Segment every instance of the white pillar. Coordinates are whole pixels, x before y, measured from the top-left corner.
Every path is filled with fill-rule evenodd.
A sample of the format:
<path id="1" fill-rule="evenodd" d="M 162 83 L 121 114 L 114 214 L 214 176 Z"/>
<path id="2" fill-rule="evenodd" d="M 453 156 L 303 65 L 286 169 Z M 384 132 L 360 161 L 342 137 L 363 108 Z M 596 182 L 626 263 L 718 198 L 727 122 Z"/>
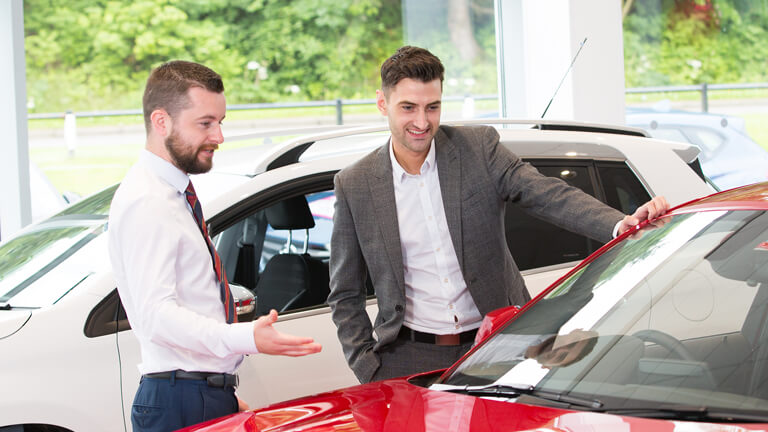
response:
<path id="1" fill-rule="evenodd" d="M 620 2 L 613 0 L 495 0 L 497 27 L 497 56 L 499 76 L 500 111 L 503 116 L 514 118 L 540 118 L 551 101 L 545 119 L 576 120 L 599 123 L 624 124 L 624 90 L 623 43 Z M 585 37 L 586 42 L 569 72 L 569 68 Z"/>
<path id="2" fill-rule="evenodd" d="M 0 150 L 4 156 L 0 158 L 0 223 L 0 236 L 4 239 L 31 222 L 31 211 L 29 174 L 25 66 L 23 8 L 23 0 L 0 0 L 0 81 L 5 88 L 0 99 L 0 130 L 3 130 L 5 139 L 0 140 Z"/>

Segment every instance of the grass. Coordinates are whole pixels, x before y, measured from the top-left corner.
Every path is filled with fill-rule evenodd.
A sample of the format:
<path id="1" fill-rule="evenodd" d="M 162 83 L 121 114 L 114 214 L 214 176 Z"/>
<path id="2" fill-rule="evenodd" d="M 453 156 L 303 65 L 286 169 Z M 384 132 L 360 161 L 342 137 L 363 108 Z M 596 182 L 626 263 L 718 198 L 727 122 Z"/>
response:
<path id="1" fill-rule="evenodd" d="M 30 158 L 43 171 L 54 186 L 61 192 L 72 192 L 83 196 L 88 195 L 121 180 L 129 168 L 136 160 L 143 144 L 127 145 L 91 146 L 78 148 L 74 154 L 70 154 L 66 148 L 30 148 Z"/>
<path id="2" fill-rule="evenodd" d="M 753 140 L 767 150 L 768 150 L 768 113 L 757 114 L 759 113 L 754 113 L 752 114 L 744 114 L 746 131 Z"/>

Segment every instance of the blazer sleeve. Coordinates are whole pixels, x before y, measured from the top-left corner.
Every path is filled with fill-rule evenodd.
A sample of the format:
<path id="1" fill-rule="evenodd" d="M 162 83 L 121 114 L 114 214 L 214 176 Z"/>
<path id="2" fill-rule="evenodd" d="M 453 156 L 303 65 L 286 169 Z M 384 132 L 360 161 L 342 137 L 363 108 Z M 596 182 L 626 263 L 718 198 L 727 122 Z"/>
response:
<path id="1" fill-rule="evenodd" d="M 611 240 L 613 228 L 625 215 L 605 204 L 578 188 L 569 185 L 560 179 L 543 175 L 529 163 L 521 161 L 519 157 L 499 143 L 499 133 L 494 128 L 483 128 L 484 132 L 480 145 L 483 150 L 489 173 L 502 199 L 516 203 L 525 209 L 530 214 L 573 232 L 604 242 Z"/>
<path id="2" fill-rule="evenodd" d="M 337 335 L 348 363 L 358 379 L 362 382 L 368 382 L 380 365 L 379 357 L 372 351 L 375 344 L 372 325 L 365 309 L 366 297 L 365 283 L 367 275 L 367 269 L 359 243 L 353 218 L 343 189 L 341 177 L 337 175 L 334 179 L 334 186 L 336 198 L 333 229 L 331 238 L 330 271 L 330 294 L 328 298 L 332 319 L 337 327 Z"/>

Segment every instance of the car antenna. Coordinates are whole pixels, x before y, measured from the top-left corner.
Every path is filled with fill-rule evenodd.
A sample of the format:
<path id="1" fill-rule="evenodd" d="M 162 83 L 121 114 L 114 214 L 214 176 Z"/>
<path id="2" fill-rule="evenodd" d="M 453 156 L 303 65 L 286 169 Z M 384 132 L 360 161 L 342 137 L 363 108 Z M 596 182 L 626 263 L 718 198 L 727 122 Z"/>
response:
<path id="1" fill-rule="evenodd" d="M 541 116 L 542 120 L 544 118 L 550 106 L 568 74 L 572 68 L 575 62 L 587 40 L 586 36 L 580 44 L 579 48 L 573 58 L 567 70 L 556 89 L 553 95 Z"/>

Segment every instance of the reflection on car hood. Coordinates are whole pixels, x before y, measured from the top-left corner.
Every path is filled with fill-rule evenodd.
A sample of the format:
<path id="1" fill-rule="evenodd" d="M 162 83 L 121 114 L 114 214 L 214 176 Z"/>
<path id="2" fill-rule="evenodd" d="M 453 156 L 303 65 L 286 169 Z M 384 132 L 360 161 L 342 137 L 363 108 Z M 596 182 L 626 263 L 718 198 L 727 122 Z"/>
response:
<path id="1" fill-rule="evenodd" d="M 0 340 L 11 335 L 18 331 L 29 319 L 31 315 L 31 310 L 0 310 Z"/>
<path id="2" fill-rule="evenodd" d="M 673 430 L 685 423 L 685 431 L 732 432 L 764 429 L 765 425 L 736 426 L 637 418 L 528 405 L 500 399 L 481 398 L 427 389 L 409 383 L 402 378 L 357 386 L 273 405 L 257 410 L 237 414 L 184 429 L 188 432 L 249 431 L 287 431 L 291 430 L 314 431 L 338 430 L 353 431 L 530 431 L 550 430 L 578 432 L 613 431 L 644 431 Z"/>

